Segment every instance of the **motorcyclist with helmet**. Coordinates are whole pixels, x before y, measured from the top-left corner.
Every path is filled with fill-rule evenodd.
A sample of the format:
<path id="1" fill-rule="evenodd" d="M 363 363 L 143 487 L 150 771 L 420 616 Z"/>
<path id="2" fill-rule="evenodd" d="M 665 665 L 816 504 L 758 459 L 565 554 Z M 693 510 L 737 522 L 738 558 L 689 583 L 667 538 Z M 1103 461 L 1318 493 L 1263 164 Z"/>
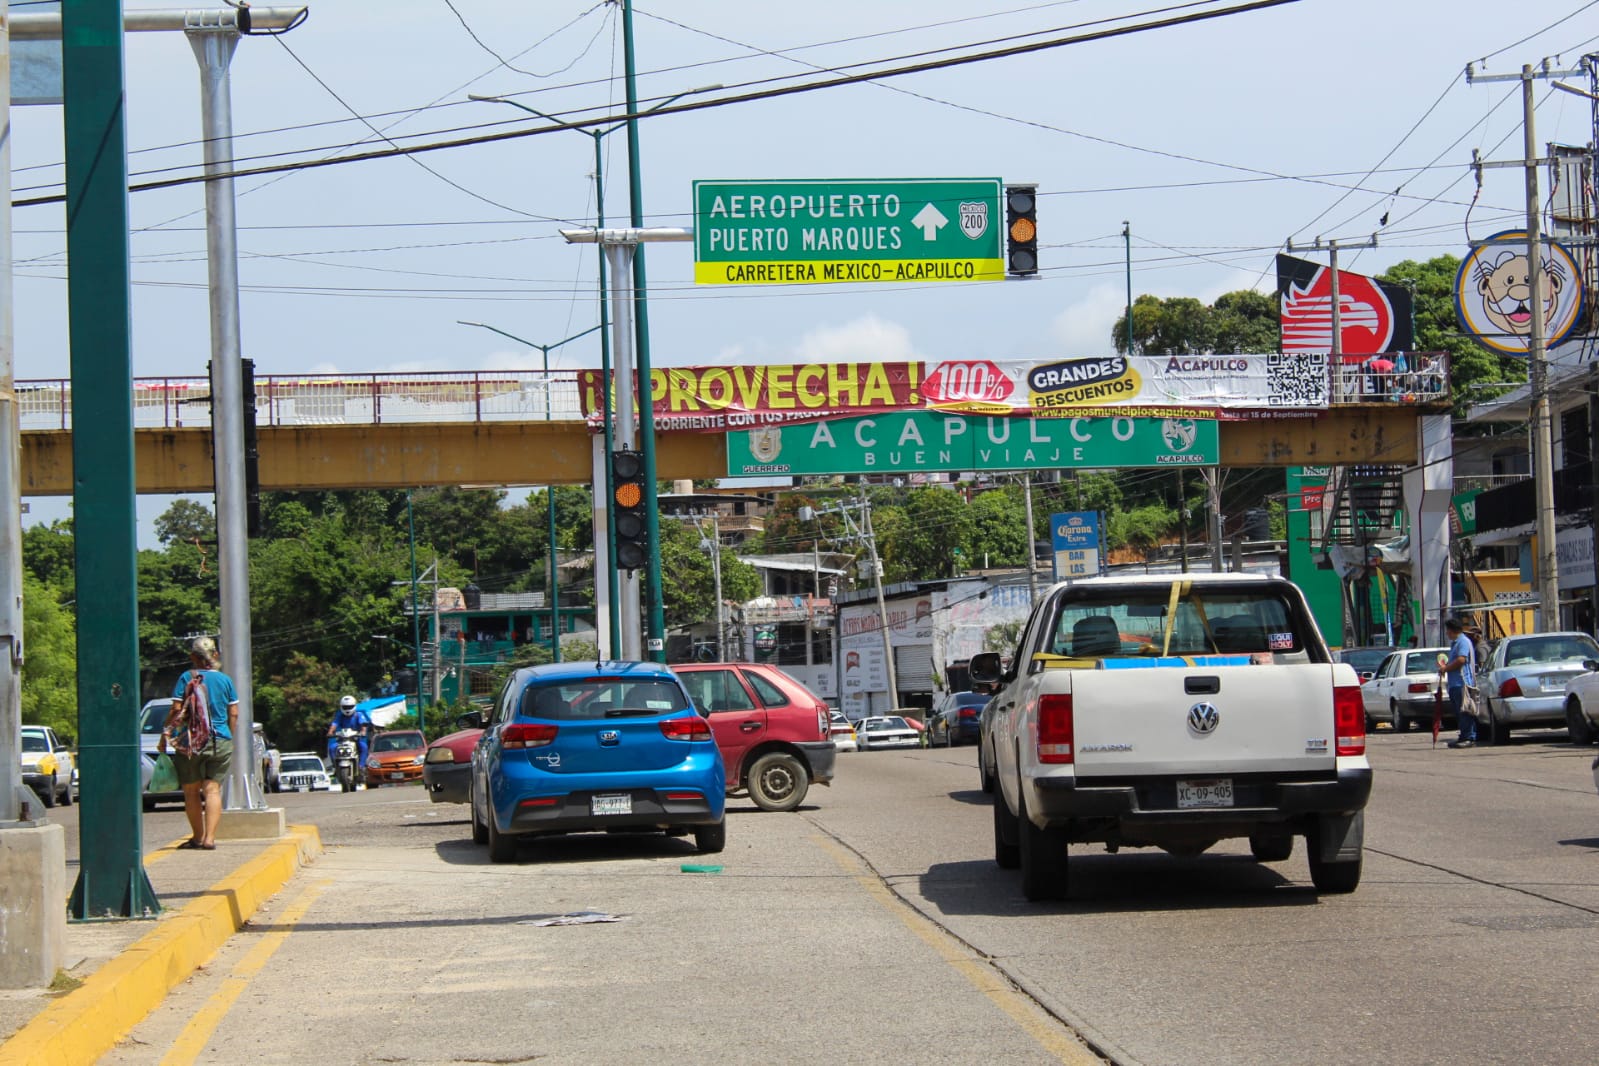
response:
<path id="1" fill-rule="evenodd" d="M 355 729 L 359 734 L 357 743 L 359 760 L 358 774 L 363 773 L 368 758 L 368 738 L 371 728 L 371 723 L 365 712 L 358 709 L 356 698 L 352 695 L 345 695 L 340 698 L 338 710 L 333 717 L 327 733 L 327 743 L 328 761 L 330 769 L 333 763 L 337 745 L 337 732 L 346 729 Z"/>

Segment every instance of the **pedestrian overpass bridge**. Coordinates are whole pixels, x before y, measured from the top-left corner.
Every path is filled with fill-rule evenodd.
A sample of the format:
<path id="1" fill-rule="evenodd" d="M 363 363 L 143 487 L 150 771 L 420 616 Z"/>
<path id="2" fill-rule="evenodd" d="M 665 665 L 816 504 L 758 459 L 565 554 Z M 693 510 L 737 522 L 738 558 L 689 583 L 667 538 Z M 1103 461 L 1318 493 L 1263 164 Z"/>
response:
<path id="1" fill-rule="evenodd" d="M 406 488 L 428 486 L 505 486 L 592 483 L 594 427 L 581 415 L 576 371 L 482 371 L 397 374 L 258 375 L 255 380 L 260 489 L 267 491 Z M 1311 417 L 1220 422 L 1221 466 L 1416 465 L 1422 449 L 1420 418 L 1448 413 L 1446 391 L 1394 399 L 1341 401 Z M 136 378 L 133 384 L 136 487 L 140 494 L 202 493 L 214 491 L 209 380 L 203 377 Z M 69 380 L 17 381 L 24 496 L 70 495 L 73 489 L 71 444 L 72 398 Z M 725 438 L 717 433 L 673 432 L 657 434 L 657 471 L 662 480 L 723 478 L 727 474 Z"/>

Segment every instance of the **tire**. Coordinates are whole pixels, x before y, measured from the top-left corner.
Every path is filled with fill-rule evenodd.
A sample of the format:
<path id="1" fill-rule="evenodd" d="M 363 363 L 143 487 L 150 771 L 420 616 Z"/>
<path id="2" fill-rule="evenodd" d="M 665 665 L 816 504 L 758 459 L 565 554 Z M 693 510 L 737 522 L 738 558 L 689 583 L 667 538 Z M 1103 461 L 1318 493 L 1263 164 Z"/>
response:
<path id="1" fill-rule="evenodd" d="M 724 816 L 723 820 L 713 825 L 702 825 L 694 827 L 693 832 L 697 852 L 708 854 L 719 853 L 724 850 L 726 838 L 726 824 Z"/>
<path id="2" fill-rule="evenodd" d="M 1292 835 L 1260 832 L 1249 836 L 1249 842 L 1252 855 L 1258 862 L 1279 862 L 1287 860 L 1291 856 L 1294 842 Z"/>
<path id="3" fill-rule="evenodd" d="M 1397 701 L 1390 700 L 1390 722 L 1393 732 L 1405 732 L 1410 730 L 1414 720 L 1405 716 L 1399 711 Z"/>
<path id="4" fill-rule="evenodd" d="M 1573 744 L 1584 746 L 1590 745 L 1594 739 L 1594 728 L 1583 713 L 1580 704 L 1576 699 L 1571 699 L 1566 706 L 1566 718 L 1568 733 Z"/>
<path id="5" fill-rule="evenodd" d="M 748 775 L 748 792 L 753 802 L 762 810 L 772 812 L 786 812 L 795 810 L 806 796 L 809 784 L 807 769 L 797 757 L 787 752 L 777 751 L 762 755 L 751 765 Z"/>
<path id="6" fill-rule="evenodd" d="M 1308 863 L 1312 881 L 1317 891 L 1324 894 L 1349 894 L 1357 888 L 1361 878 L 1363 858 L 1342 862 L 1325 862 L 1320 859 L 1321 850 L 1318 831 L 1314 829 L 1307 838 Z"/>
<path id="7" fill-rule="evenodd" d="M 469 800 L 472 843 L 479 845 L 487 844 L 489 840 L 487 826 L 478 818 L 475 794 Z"/>
<path id="8" fill-rule="evenodd" d="M 55 777 L 53 774 L 40 797 L 44 807 L 48 808 L 52 808 L 57 804 L 58 797 Z"/>
<path id="9" fill-rule="evenodd" d="M 486 839 L 491 863 L 510 863 L 516 858 L 518 841 L 516 836 L 499 833 L 492 811 L 489 811 L 486 823 Z"/>
<path id="10" fill-rule="evenodd" d="M 1495 714 L 1493 710 L 1493 703 L 1487 703 L 1489 720 L 1487 724 L 1478 721 L 1477 730 L 1480 738 L 1495 746 L 1501 746 L 1509 743 L 1511 730 L 1510 725 Z"/>
<path id="11" fill-rule="evenodd" d="M 350 793 L 354 791 L 354 775 L 352 769 L 346 764 L 340 766 L 337 770 L 337 779 L 343 793 Z"/>
<path id="12" fill-rule="evenodd" d="M 1029 819 L 1026 812 L 1025 797 L 1018 786 L 1018 833 L 1023 895 L 1030 903 L 1066 899 L 1069 887 L 1069 858 L 1065 831 L 1056 828 L 1038 829 Z"/>
<path id="13" fill-rule="evenodd" d="M 980 787 L 982 792 L 992 794 L 995 789 L 995 782 L 993 776 L 989 773 L 985 749 L 983 747 L 979 739 L 979 763 Z"/>
<path id="14" fill-rule="evenodd" d="M 1020 863 L 1020 854 L 1017 840 L 1016 819 L 1008 812 L 1002 794 L 995 793 L 993 800 L 994 854 L 996 864 L 999 868 L 1008 870 L 1017 868 Z M 990 789 L 993 784 L 990 778 Z"/>
<path id="15" fill-rule="evenodd" d="M 71 806 L 74 802 L 76 798 L 70 774 L 68 781 L 63 793 L 63 806 Z"/>

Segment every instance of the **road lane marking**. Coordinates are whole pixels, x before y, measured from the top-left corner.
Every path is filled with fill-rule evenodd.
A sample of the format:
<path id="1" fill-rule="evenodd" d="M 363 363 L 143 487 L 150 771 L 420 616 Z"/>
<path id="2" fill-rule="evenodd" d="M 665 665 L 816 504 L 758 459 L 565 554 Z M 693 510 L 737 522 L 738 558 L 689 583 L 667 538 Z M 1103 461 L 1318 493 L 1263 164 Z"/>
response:
<path id="1" fill-rule="evenodd" d="M 835 860 L 838 866 L 882 906 L 898 917 L 909 930 L 930 947 L 953 969 L 1014 1021 L 1048 1053 L 1069 1066 L 1104 1066 L 1105 1061 L 1074 1036 L 1061 1030 L 1058 1023 L 1043 1020 L 1048 1016 L 1035 1001 L 1023 993 L 989 961 L 975 957 L 948 933 L 894 893 L 878 878 L 865 870 L 853 854 L 828 837 L 817 835 L 812 839 Z"/>
<path id="2" fill-rule="evenodd" d="M 293 926 L 297 924 L 324 889 L 332 884 L 332 880 L 322 880 L 306 887 L 288 905 L 274 923 L 281 928 L 263 936 L 246 954 L 223 981 L 222 986 L 193 1016 L 160 1062 L 160 1066 L 188 1066 L 198 1060 L 215 1030 L 244 990 L 293 931 Z"/>

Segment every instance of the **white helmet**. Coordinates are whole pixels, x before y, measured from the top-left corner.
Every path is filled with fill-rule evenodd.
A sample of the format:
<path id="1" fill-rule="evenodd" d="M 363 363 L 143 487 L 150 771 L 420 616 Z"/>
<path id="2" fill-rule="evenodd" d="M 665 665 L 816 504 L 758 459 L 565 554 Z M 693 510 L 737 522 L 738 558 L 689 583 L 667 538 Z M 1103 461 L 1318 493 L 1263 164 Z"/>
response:
<path id="1" fill-rule="evenodd" d="M 353 710 L 357 704 L 356 698 L 351 695 L 346 695 L 340 698 L 339 705 L 341 711 L 348 711 Z"/>

